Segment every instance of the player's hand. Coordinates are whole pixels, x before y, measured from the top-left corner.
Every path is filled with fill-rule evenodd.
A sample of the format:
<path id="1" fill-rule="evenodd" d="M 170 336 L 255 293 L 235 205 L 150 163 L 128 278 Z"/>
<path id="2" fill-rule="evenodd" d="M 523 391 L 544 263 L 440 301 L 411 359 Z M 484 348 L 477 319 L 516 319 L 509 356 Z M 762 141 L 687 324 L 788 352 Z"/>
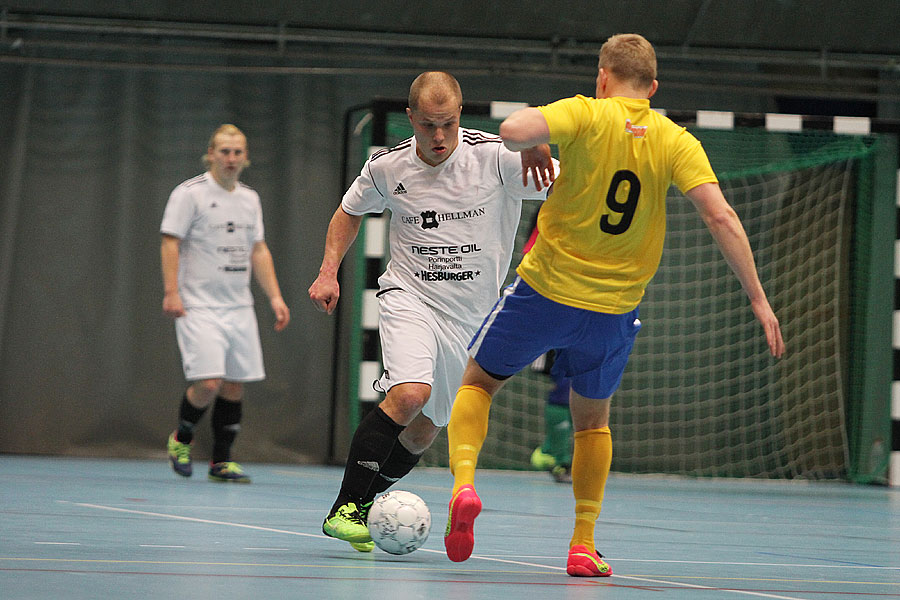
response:
<path id="1" fill-rule="evenodd" d="M 276 318 L 274 329 L 275 331 L 279 332 L 286 328 L 290 321 L 290 313 L 289 309 L 281 296 L 279 296 L 271 299 L 270 304 Z"/>
<path id="2" fill-rule="evenodd" d="M 549 187 L 555 179 L 554 167 L 551 158 L 550 148 L 548 144 L 543 144 L 520 151 L 522 167 L 523 186 L 528 187 L 528 174 L 531 173 L 537 191 L 541 191 L 545 187 Z"/>
<path id="3" fill-rule="evenodd" d="M 325 312 L 330 315 L 334 312 L 340 295 L 340 288 L 336 278 L 320 274 L 309 288 L 309 297 L 319 311 Z"/>
<path id="4" fill-rule="evenodd" d="M 756 317 L 763 327 L 766 337 L 770 352 L 775 358 L 781 358 L 785 351 L 785 345 L 780 328 L 779 322 L 767 300 L 764 299 L 757 302 L 751 302 L 752 309 Z"/>
<path id="5" fill-rule="evenodd" d="M 179 294 L 176 292 L 172 292 L 172 293 L 164 295 L 162 309 L 164 315 L 173 319 L 185 316 L 186 312 Z"/>

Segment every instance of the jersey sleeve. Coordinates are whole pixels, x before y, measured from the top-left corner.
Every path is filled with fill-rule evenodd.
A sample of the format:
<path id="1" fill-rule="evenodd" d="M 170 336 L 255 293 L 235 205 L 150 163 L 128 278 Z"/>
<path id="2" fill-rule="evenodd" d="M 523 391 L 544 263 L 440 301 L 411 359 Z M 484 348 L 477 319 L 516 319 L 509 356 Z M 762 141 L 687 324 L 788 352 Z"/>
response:
<path id="1" fill-rule="evenodd" d="M 258 196 L 256 198 L 256 221 L 255 234 L 253 242 L 256 243 L 264 241 L 265 237 L 262 206 Z"/>
<path id="2" fill-rule="evenodd" d="M 718 180 L 710 164 L 708 157 L 699 141 L 691 134 L 682 128 L 678 136 L 674 157 L 672 176 L 672 180 L 682 193 L 686 192 L 704 183 L 717 183 Z"/>
<path id="3" fill-rule="evenodd" d="M 538 108 L 547 122 L 550 134 L 550 142 L 556 144 L 563 144 L 577 137 L 580 125 L 588 120 L 589 110 L 586 97 L 579 95 L 574 97 L 563 99 Z"/>
<path id="4" fill-rule="evenodd" d="M 521 157 L 520 152 L 512 152 L 500 143 L 498 150 L 498 160 L 501 182 L 508 194 L 517 198 L 545 200 L 549 189 L 542 186 L 542 190 L 538 191 L 531 176 L 528 177 L 528 185 L 523 187 Z M 552 158 L 554 173 L 558 177 L 560 170 L 558 159 Z"/>
<path id="5" fill-rule="evenodd" d="M 342 201 L 342 207 L 345 212 L 351 215 L 360 215 L 368 213 L 382 213 L 387 206 L 386 197 L 376 181 L 377 177 L 377 169 L 373 169 L 371 157 L 363 167 L 359 175 L 344 194 Z M 385 185 L 382 177 L 381 188 Z"/>
<path id="6" fill-rule="evenodd" d="M 186 236 L 190 228 L 195 212 L 195 208 L 192 196 L 188 189 L 184 186 L 180 185 L 171 193 L 165 209 L 160 229 L 161 233 L 173 236 L 182 239 Z"/>

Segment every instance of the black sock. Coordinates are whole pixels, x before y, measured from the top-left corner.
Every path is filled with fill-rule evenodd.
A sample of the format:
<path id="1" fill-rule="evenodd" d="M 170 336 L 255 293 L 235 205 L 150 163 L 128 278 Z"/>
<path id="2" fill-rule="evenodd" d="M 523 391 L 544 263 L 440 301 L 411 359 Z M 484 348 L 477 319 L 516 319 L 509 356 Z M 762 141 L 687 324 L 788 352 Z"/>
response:
<path id="1" fill-rule="evenodd" d="M 206 408 L 201 409 L 194 406 L 188 401 L 186 391 L 182 399 L 179 410 L 179 424 L 176 435 L 176 439 L 181 443 L 188 444 L 192 443 L 194 429 L 196 425 L 207 410 Z"/>
<path id="2" fill-rule="evenodd" d="M 373 480 L 366 496 L 362 499 L 363 503 L 369 502 L 386 490 L 397 481 L 406 475 L 414 468 L 423 455 L 410 453 L 398 440 L 388 458 L 382 466 L 379 473 Z"/>
<path id="3" fill-rule="evenodd" d="M 212 415 L 213 445 L 211 462 L 216 463 L 230 461 L 230 450 L 239 430 L 242 413 L 242 401 L 233 401 L 217 396 L 214 405 Z"/>
<path id="4" fill-rule="evenodd" d="M 397 438 L 405 427 L 396 423 L 379 407 L 374 407 L 360 423 L 352 439 L 339 496 L 334 505 L 332 511 L 341 505 L 350 502 L 360 503 L 367 494 L 373 480 L 377 477 L 382 465 L 388 458 L 397 442 Z"/>

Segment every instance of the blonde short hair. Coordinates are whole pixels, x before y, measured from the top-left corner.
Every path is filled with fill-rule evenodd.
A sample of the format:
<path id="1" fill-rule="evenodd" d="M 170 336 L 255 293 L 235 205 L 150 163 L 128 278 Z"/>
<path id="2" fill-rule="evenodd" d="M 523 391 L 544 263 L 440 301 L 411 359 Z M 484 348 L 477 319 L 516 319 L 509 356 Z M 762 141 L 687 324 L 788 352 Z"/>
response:
<path id="1" fill-rule="evenodd" d="M 642 88 L 649 88 L 657 77 L 657 62 L 655 52 L 649 41 L 639 34 L 618 34 L 612 36 L 602 45 L 599 56 L 599 67 L 604 69 L 620 80 L 631 83 Z"/>
<path id="2" fill-rule="evenodd" d="M 204 167 L 209 168 L 211 163 L 208 154 L 209 149 L 215 148 L 215 141 L 217 136 L 221 134 L 228 135 L 239 135 L 245 138 L 245 148 L 249 154 L 249 149 L 246 135 L 235 125 L 226 123 L 219 126 L 210 136 L 207 148 L 207 153 L 202 155 L 201 160 Z M 250 166 L 250 161 L 246 160 L 244 167 Z"/>
<path id="3" fill-rule="evenodd" d="M 457 106 L 461 106 L 463 102 L 461 89 L 457 79 L 448 73 L 439 71 L 429 71 L 421 74 L 415 79 L 411 85 L 408 98 L 408 107 L 414 111 L 418 110 L 420 99 L 427 94 L 427 98 L 439 105 L 452 100 Z"/>

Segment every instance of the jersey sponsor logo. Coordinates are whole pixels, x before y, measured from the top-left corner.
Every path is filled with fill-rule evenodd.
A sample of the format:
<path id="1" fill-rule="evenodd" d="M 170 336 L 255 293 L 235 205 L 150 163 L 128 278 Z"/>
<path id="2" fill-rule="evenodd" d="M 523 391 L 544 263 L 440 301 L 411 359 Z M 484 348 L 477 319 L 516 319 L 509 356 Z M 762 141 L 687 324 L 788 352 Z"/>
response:
<path id="1" fill-rule="evenodd" d="M 239 245 L 232 246 L 217 246 L 216 252 L 228 255 L 233 260 L 246 260 L 249 256 L 249 250 L 247 246 Z"/>
<path id="2" fill-rule="evenodd" d="M 429 267 L 428 265 L 429 270 L 438 270 L 461 269 L 463 265 L 463 257 L 458 255 L 449 257 L 441 256 L 428 256 Z"/>
<path id="3" fill-rule="evenodd" d="M 229 222 L 221 223 L 216 225 L 212 225 L 211 229 L 218 230 L 224 229 L 229 233 L 233 233 L 239 230 L 246 230 L 251 231 L 255 229 L 255 225 L 250 223 L 237 223 L 233 221 L 227 221 Z"/>
<path id="4" fill-rule="evenodd" d="M 446 255 L 469 254 L 483 251 L 476 242 L 471 244 L 465 244 L 457 246 L 422 246 L 414 245 L 410 247 L 413 254 L 426 255 Z"/>
<path id="5" fill-rule="evenodd" d="M 457 272 L 437 271 L 426 271 L 415 272 L 415 276 L 423 281 L 433 282 L 436 281 L 463 281 L 474 280 L 475 277 L 480 275 L 481 271 L 461 271 Z"/>
<path id="6" fill-rule="evenodd" d="M 634 138 L 639 139 L 644 138 L 646 134 L 647 130 L 647 126 L 638 126 L 632 125 L 630 119 L 626 119 L 625 124 L 625 131 L 632 134 Z"/>
<path id="7" fill-rule="evenodd" d="M 435 211 L 422 211 L 420 215 L 422 219 L 421 225 L 422 229 L 438 228 L 441 222 L 474 218 L 485 216 L 486 210 L 483 206 L 475 209 L 445 213 L 438 213 Z M 401 222 L 406 223 L 418 223 L 417 217 L 401 217 Z"/>
<path id="8" fill-rule="evenodd" d="M 222 266 L 222 271 L 235 273 L 246 272 L 249 267 L 248 263 L 250 259 L 250 253 L 247 246 L 233 245 L 235 246 L 218 246 L 216 249 L 219 254 L 224 255 L 223 260 L 229 264 Z"/>
<path id="9" fill-rule="evenodd" d="M 407 191 L 403 185 L 401 181 L 396 187 L 393 192 L 393 195 L 396 195 L 407 194 Z"/>
<path id="10" fill-rule="evenodd" d="M 421 225 L 422 229 L 437 228 L 439 225 L 436 218 L 437 214 L 436 211 L 424 211 L 420 213 L 422 219 L 422 223 Z"/>

